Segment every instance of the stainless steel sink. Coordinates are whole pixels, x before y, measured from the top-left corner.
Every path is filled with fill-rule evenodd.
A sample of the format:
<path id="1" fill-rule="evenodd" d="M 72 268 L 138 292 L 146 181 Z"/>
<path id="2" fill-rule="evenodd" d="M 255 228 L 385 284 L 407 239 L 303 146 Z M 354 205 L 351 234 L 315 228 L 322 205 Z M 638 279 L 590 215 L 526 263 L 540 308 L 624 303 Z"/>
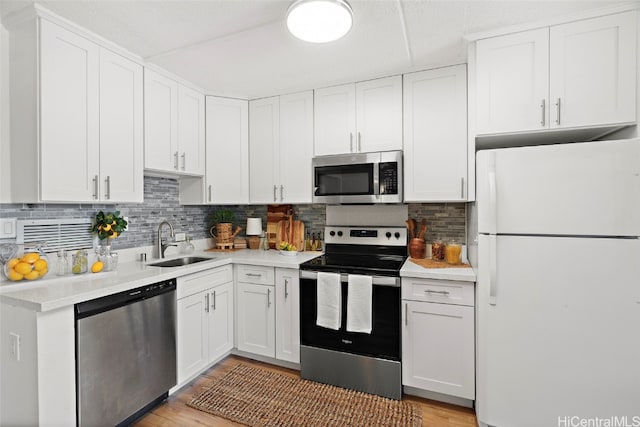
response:
<path id="1" fill-rule="evenodd" d="M 186 257 L 167 260 L 148 264 L 148 265 L 152 266 L 165 267 L 175 267 L 184 266 L 205 261 L 213 260 L 214 258 L 195 257 L 191 256 L 190 257 Z"/>

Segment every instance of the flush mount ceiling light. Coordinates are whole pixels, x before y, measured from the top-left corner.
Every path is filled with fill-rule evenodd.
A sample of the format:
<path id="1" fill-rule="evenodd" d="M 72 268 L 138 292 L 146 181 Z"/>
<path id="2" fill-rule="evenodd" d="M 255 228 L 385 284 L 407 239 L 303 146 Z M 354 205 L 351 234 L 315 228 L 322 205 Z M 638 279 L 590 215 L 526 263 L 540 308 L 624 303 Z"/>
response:
<path id="1" fill-rule="evenodd" d="M 351 28 L 352 24 L 352 10 L 349 4 L 344 0 L 296 0 L 289 8 L 287 12 L 287 27 L 291 34 L 302 40 L 313 43 L 324 43 L 336 40 L 347 34 Z"/>

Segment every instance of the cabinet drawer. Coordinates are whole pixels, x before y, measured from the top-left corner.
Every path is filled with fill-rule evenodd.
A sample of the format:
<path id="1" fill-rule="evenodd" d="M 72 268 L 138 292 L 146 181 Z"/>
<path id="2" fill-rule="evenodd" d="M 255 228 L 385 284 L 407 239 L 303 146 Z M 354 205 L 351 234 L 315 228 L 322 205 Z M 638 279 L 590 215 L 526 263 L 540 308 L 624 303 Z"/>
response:
<path id="1" fill-rule="evenodd" d="M 237 281 L 240 282 L 257 284 L 272 285 L 274 284 L 274 268 L 270 267 L 246 265 L 237 265 Z"/>
<path id="2" fill-rule="evenodd" d="M 232 266 L 230 265 L 225 266 L 196 273 L 177 278 L 177 300 L 197 293 L 214 286 L 233 281 Z"/>
<path id="3" fill-rule="evenodd" d="M 474 306 L 474 282 L 468 282 L 428 279 L 402 278 L 402 299 L 408 300 L 454 304 L 470 306 Z"/>

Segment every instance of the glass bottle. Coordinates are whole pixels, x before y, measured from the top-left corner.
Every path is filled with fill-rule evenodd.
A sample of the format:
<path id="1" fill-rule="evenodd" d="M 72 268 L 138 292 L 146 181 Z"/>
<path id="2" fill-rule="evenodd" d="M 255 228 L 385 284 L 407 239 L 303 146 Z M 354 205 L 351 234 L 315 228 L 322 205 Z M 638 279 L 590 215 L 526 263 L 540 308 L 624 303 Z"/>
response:
<path id="1" fill-rule="evenodd" d="M 68 259 L 67 252 L 64 250 L 59 250 L 57 254 L 58 258 L 57 259 L 57 275 L 59 276 L 63 276 L 67 274 L 68 274 Z"/>

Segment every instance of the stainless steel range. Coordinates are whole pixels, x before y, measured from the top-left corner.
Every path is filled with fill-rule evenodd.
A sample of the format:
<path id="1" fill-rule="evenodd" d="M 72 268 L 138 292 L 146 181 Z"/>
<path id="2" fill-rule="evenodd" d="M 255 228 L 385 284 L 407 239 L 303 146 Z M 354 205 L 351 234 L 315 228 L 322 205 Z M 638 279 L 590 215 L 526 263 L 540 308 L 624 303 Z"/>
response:
<path id="1" fill-rule="evenodd" d="M 325 228 L 325 254 L 300 265 L 300 281 L 301 377 L 307 379 L 397 399 L 401 399 L 401 349 L 400 270 L 406 258 L 407 235 L 404 227 L 343 227 L 331 226 Z"/>

